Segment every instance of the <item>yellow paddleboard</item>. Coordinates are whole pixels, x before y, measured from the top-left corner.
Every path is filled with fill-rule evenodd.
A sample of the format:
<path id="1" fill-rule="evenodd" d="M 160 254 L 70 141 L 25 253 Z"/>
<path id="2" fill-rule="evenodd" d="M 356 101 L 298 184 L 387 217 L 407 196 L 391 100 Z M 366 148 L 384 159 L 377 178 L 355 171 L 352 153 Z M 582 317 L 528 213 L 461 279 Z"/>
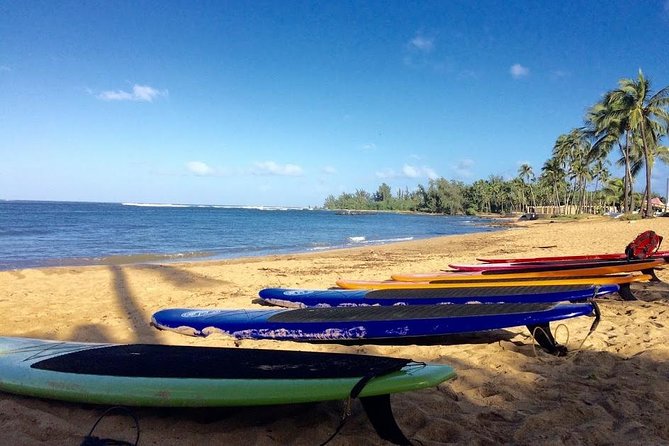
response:
<path id="1" fill-rule="evenodd" d="M 500 279 L 489 281 L 476 280 L 472 281 L 438 282 L 365 281 L 357 280 L 339 280 L 335 283 L 341 288 L 348 289 L 424 289 L 457 288 L 496 287 L 574 285 L 598 285 L 615 284 L 622 285 L 636 282 L 649 281 L 652 277 L 648 275 L 626 275 L 577 277 L 535 278 Z"/>
<path id="2" fill-rule="evenodd" d="M 574 269 L 566 269 L 546 271 L 538 271 L 499 273 L 494 274 L 477 272 L 450 272 L 444 271 L 424 273 L 404 274 L 394 274 L 391 276 L 393 280 L 403 282 L 425 282 L 442 281 L 446 282 L 473 281 L 477 280 L 486 281 L 515 279 L 538 278 L 542 279 L 549 278 L 556 278 L 602 276 L 610 274 L 634 272 L 658 267 L 665 264 L 665 260 L 661 259 L 651 262 L 624 264 L 610 266 Z"/>

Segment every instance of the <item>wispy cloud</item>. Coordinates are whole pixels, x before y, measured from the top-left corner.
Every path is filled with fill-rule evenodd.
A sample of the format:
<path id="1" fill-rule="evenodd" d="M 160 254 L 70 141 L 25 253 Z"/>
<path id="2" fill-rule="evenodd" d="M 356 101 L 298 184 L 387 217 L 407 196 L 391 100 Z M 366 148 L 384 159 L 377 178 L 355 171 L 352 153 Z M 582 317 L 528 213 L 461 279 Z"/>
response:
<path id="1" fill-rule="evenodd" d="M 551 72 L 551 78 L 554 79 L 562 79 L 566 78 L 571 77 L 571 72 L 563 70 L 555 70 Z"/>
<path id="2" fill-rule="evenodd" d="M 377 171 L 376 174 L 377 178 L 383 179 L 402 178 L 408 178 L 412 179 L 417 178 L 423 178 L 436 179 L 438 176 L 434 169 L 427 166 L 416 166 L 405 164 L 400 171 L 396 171 L 393 169 L 386 169 L 381 171 Z"/>
<path id="3" fill-rule="evenodd" d="M 530 72 L 529 68 L 525 67 L 520 64 L 515 64 L 510 67 L 510 72 L 511 76 L 515 79 L 520 79 L 529 76 Z"/>
<path id="4" fill-rule="evenodd" d="M 361 147 L 364 151 L 365 150 L 369 151 L 374 150 L 377 148 L 376 144 L 372 143 L 366 143 L 361 146 Z"/>
<path id="5" fill-rule="evenodd" d="M 456 165 L 452 166 L 453 169 L 457 175 L 464 178 L 468 178 L 472 176 L 471 168 L 473 167 L 475 163 L 472 159 L 461 159 Z"/>
<path id="6" fill-rule="evenodd" d="M 417 51 L 423 53 L 429 53 L 433 51 L 435 47 L 435 39 L 432 37 L 426 37 L 419 32 L 407 43 L 407 47 L 411 50 Z"/>
<path id="7" fill-rule="evenodd" d="M 0 72 L 10 72 L 12 71 L 11 67 L 10 67 L 6 65 L 0 65 Z"/>
<path id="8" fill-rule="evenodd" d="M 106 101 L 124 101 L 147 102 L 153 102 L 155 99 L 168 96 L 168 90 L 158 90 L 150 86 L 134 84 L 131 91 L 117 90 L 104 91 L 95 96 L 99 99 Z"/>
<path id="9" fill-rule="evenodd" d="M 303 170 L 300 166 L 292 164 L 279 164 L 273 161 L 256 162 L 251 172 L 256 175 L 265 175 L 288 176 L 299 176 L 303 175 Z"/>
<path id="10" fill-rule="evenodd" d="M 322 172 L 329 175 L 333 175 L 338 173 L 337 169 L 332 166 L 326 166 L 322 168 Z"/>
<path id="11" fill-rule="evenodd" d="M 200 161 L 191 161 L 186 163 L 186 167 L 189 172 L 198 176 L 210 176 L 215 174 L 215 170 L 211 167 L 205 163 Z"/>
<path id="12" fill-rule="evenodd" d="M 449 75 L 457 72 L 458 68 L 456 62 L 448 54 L 448 46 L 438 45 L 438 39 L 432 35 L 427 35 L 421 31 L 419 31 L 405 43 L 402 56 L 402 62 L 406 67 L 416 70 L 427 70 L 439 75 Z"/>
<path id="13" fill-rule="evenodd" d="M 415 69 L 429 68 L 434 66 L 434 62 L 432 59 L 435 48 L 435 39 L 424 35 L 419 31 L 411 38 L 406 43 L 403 58 L 404 65 Z"/>
<path id="14" fill-rule="evenodd" d="M 457 75 L 458 79 L 469 80 L 476 80 L 480 78 L 480 74 L 477 71 L 469 69 L 462 69 Z"/>

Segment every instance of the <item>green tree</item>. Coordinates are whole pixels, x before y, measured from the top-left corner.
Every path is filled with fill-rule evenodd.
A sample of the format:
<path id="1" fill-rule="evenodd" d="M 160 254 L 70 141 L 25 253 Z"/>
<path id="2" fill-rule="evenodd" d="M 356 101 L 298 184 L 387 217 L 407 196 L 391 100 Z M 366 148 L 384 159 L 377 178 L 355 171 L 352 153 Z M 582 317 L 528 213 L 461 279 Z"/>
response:
<path id="1" fill-rule="evenodd" d="M 624 198 L 625 191 L 624 187 L 625 187 L 623 179 L 617 178 L 611 178 L 604 186 L 602 191 L 604 195 L 604 201 L 606 205 L 610 205 L 617 206 L 619 210 Z"/>
<path id="2" fill-rule="evenodd" d="M 543 164 L 540 180 L 547 186 L 549 186 L 552 192 L 552 198 L 553 204 L 559 211 L 560 201 L 560 189 L 565 180 L 565 172 L 559 159 L 555 157 L 552 157 Z"/>
<path id="3" fill-rule="evenodd" d="M 650 203 L 651 197 L 652 156 L 657 147 L 661 137 L 667 134 L 667 127 L 669 123 L 669 114 L 666 108 L 669 104 L 669 86 L 651 96 L 650 80 L 646 79 L 641 70 L 639 70 L 637 79 L 623 79 L 619 81 L 619 87 L 610 94 L 611 106 L 621 121 L 626 120 L 631 131 L 639 136 L 642 149 L 645 168 L 646 186 L 646 204 L 644 216 L 649 217 L 652 211 Z"/>
<path id="4" fill-rule="evenodd" d="M 518 172 L 518 176 L 521 180 L 524 187 L 526 184 L 529 189 L 532 205 L 534 207 L 536 207 L 536 200 L 533 188 L 533 184 L 536 179 L 531 165 L 524 163 L 519 167 Z"/>
<path id="5" fill-rule="evenodd" d="M 379 187 L 373 198 L 375 202 L 386 202 L 391 200 L 392 194 L 390 186 L 388 185 L 384 182 Z"/>
<path id="6" fill-rule="evenodd" d="M 593 157 L 597 159 L 606 158 L 611 152 L 614 147 L 618 147 L 622 156 L 616 164 L 623 166 L 625 174 L 623 179 L 624 189 L 622 204 L 622 209 L 628 211 L 632 209 L 631 202 L 631 194 L 633 179 L 630 156 L 630 134 L 629 121 L 617 111 L 618 107 L 612 98 L 612 92 L 608 92 L 600 102 L 591 107 L 586 116 L 586 122 L 595 141 L 592 147 Z"/>

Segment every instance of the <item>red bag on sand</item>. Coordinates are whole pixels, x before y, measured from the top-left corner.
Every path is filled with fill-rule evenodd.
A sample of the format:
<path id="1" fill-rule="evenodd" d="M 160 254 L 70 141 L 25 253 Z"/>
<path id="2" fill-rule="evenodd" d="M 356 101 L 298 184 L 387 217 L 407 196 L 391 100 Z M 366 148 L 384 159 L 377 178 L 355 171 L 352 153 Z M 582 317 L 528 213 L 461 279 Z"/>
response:
<path id="1" fill-rule="evenodd" d="M 629 243 L 625 249 L 625 253 L 628 259 L 644 259 L 652 255 L 658 250 L 663 239 L 663 237 L 657 234 L 651 229 L 640 234 L 630 243 Z"/>

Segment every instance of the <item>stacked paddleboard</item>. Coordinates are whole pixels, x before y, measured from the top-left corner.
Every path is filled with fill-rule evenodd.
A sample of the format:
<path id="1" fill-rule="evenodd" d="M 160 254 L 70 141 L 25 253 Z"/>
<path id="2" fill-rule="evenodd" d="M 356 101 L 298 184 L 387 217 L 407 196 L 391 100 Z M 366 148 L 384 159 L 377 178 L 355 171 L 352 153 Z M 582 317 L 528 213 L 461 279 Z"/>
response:
<path id="1" fill-rule="evenodd" d="M 453 270 L 433 273 L 397 274 L 387 281 L 338 280 L 336 289 L 318 290 L 272 288 L 261 290 L 259 295 L 266 303 L 287 308 L 275 309 L 237 310 L 184 308 L 160 310 L 151 317 L 155 327 L 203 337 L 215 333 L 240 339 L 272 339 L 302 341 L 365 341 L 414 337 L 436 337 L 522 326 L 526 326 L 534 333 L 539 326 L 546 335 L 546 339 L 536 339 L 548 350 L 555 353 L 563 352 L 550 335 L 549 322 L 580 316 L 599 315 L 592 298 L 617 292 L 629 297 L 629 283 L 650 280 L 652 271 L 665 263 L 663 257 L 646 260 L 588 260 L 582 259 L 563 261 L 467 265 L 453 265 Z"/>
<path id="2" fill-rule="evenodd" d="M 156 327 L 199 336 L 216 333 L 236 338 L 277 339 L 304 341 L 335 341 L 395 339 L 410 337 L 431 337 L 523 326 L 549 333 L 549 322 L 580 316 L 597 315 L 597 309 L 592 298 L 618 292 L 631 299 L 629 283 L 651 280 L 651 272 L 665 263 L 663 257 L 646 260 L 593 260 L 583 259 L 503 265 L 499 263 L 492 267 L 456 265 L 453 270 L 430 273 L 397 274 L 387 281 L 339 280 L 336 289 L 321 290 L 268 288 L 260 291 L 259 296 L 265 302 L 285 309 L 229 310 L 183 308 L 162 310 L 153 315 L 152 322 Z M 563 352 L 549 335 L 541 344 L 552 352 Z"/>

